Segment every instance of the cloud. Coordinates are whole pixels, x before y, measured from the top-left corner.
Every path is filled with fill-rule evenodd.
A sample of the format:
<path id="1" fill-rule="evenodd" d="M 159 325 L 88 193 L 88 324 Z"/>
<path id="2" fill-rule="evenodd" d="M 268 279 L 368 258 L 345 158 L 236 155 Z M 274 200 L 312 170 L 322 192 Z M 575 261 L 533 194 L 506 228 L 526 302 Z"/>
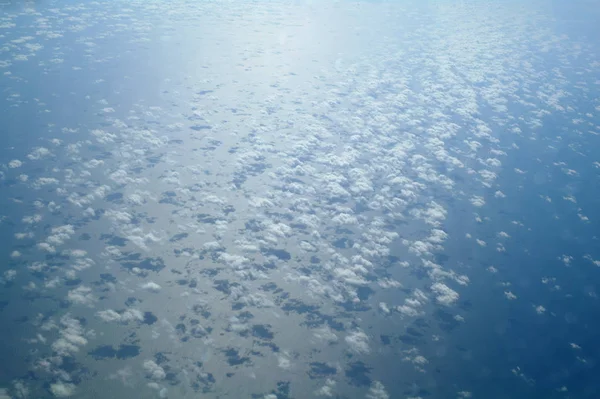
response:
<path id="1" fill-rule="evenodd" d="M 370 351 L 369 343 L 369 339 L 367 335 L 363 332 L 359 330 L 355 330 L 345 337 L 345 342 L 349 345 L 351 350 L 356 353 L 363 354 L 369 353 Z"/>
<path id="2" fill-rule="evenodd" d="M 335 343 L 339 340 L 337 336 L 328 325 L 324 326 L 313 330 L 313 336 L 319 340 L 324 341 L 330 344 Z"/>
<path id="3" fill-rule="evenodd" d="M 3 274 L 4 280 L 8 282 L 14 280 L 17 274 L 17 271 L 14 269 L 8 269 L 10 270 L 6 270 Z"/>
<path id="4" fill-rule="evenodd" d="M 470 200 L 471 204 L 477 207 L 482 207 L 484 204 L 485 206 L 485 201 L 483 197 L 479 196 L 473 196 Z"/>
<path id="5" fill-rule="evenodd" d="M 283 352 L 277 356 L 278 363 L 278 367 L 282 368 L 283 369 L 288 369 L 291 367 L 291 363 L 289 353 L 285 352 Z"/>
<path id="6" fill-rule="evenodd" d="M 26 156 L 31 160 L 38 160 L 47 156 L 51 155 L 50 151 L 46 148 L 42 147 L 39 147 L 35 149 L 29 154 Z"/>
<path id="7" fill-rule="evenodd" d="M 12 160 L 8 163 L 8 167 L 12 169 L 21 167 L 23 164 L 20 160 L 14 159 L 16 160 Z"/>
<path id="8" fill-rule="evenodd" d="M 513 300 L 517 299 L 517 296 L 510 291 L 505 291 L 504 293 L 506 298 L 510 300 Z"/>
<path id="9" fill-rule="evenodd" d="M 459 299 L 459 294 L 441 282 L 437 282 L 431 286 L 432 291 L 437 295 L 436 300 L 440 303 L 444 305 L 449 306 L 455 303 Z"/>
<path id="10" fill-rule="evenodd" d="M 69 397 L 74 395 L 76 386 L 71 383 L 62 382 L 58 382 L 50 385 L 50 390 L 52 394 L 56 397 L 62 398 Z"/>
<path id="11" fill-rule="evenodd" d="M 69 291 L 68 296 L 68 300 L 73 303 L 83 305 L 92 306 L 96 300 L 92 293 L 92 289 L 88 287 L 82 285 L 73 290 Z"/>
<path id="12" fill-rule="evenodd" d="M 127 323 L 131 321 L 143 321 L 144 317 L 141 311 L 133 308 L 129 308 L 119 312 L 111 309 L 99 311 L 95 315 L 105 322 L 114 322 Z"/>
<path id="13" fill-rule="evenodd" d="M 379 305 L 379 309 L 385 314 L 389 314 L 391 312 L 389 308 L 385 302 L 380 302 Z"/>
<path id="14" fill-rule="evenodd" d="M 534 304 L 534 308 L 537 314 L 541 314 L 545 313 L 546 309 L 544 306 L 540 305 L 536 306 Z"/>
<path id="15" fill-rule="evenodd" d="M 65 243 L 75 232 L 73 225 L 64 225 L 62 226 L 54 227 L 51 231 L 51 235 L 45 241 L 51 245 L 61 245 Z"/>
<path id="16" fill-rule="evenodd" d="M 143 289 L 151 292 L 156 293 L 160 292 L 161 288 L 161 286 L 151 281 L 146 283 L 145 283 L 140 286 Z"/>
<path id="17" fill-rule="evenodd" d="M 334 390 L 336 383 L 336 381 L 332 379 L 328 378 L 327 378 L 325 382 L 325 383 L 326 384 L 314 392 L 318 396 L 333 397 L 334 395 Z"/>
<path id="18" fill-rule="evenodd" d="M 156 363 L 152 360 L 147 360 L 143 363 L 143 367 L 147 374 L 147 377 L 153 380 L 158 381 L 162 380 L 166 377 L 166 373 L 163 368 Z"/>
<path id="19" fill-rule="evenodd" d="M 85 336 L 85 332 L 79 320 L 73 317 L 69 314 L 67 314 L 62 317 L 58 326 L 51 324 L 46 328 L 51 328 L 58 327 L 60 336 L 52 345 L 52 349 L 59 355 L 64 356 L 70 356 L 79 351 L 79 347 L 86 345 L 88 341 Z"/>
<path id="20" fill-rule="evenodd" d="M 389 399 L 389 396 L 385 389 L 384 385 L 380 382 L 378 381 L 374 381 L 371 385 L 369 390 L 366 396 L 367 399 Z"/>

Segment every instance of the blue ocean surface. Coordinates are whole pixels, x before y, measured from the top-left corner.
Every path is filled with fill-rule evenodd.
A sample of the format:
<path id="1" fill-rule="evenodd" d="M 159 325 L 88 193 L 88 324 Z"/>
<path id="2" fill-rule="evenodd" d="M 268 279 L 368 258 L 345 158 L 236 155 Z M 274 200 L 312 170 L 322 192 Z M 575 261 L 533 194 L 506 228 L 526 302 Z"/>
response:
<path id="1" fill-rule="evenodd" d="M 327 1 L 154 1 L 2 1 L 0 13 L 0 398 L 327 398 L 410 399 L 599 398 L 600 262 L 600 8 L 597 1 Z"/>

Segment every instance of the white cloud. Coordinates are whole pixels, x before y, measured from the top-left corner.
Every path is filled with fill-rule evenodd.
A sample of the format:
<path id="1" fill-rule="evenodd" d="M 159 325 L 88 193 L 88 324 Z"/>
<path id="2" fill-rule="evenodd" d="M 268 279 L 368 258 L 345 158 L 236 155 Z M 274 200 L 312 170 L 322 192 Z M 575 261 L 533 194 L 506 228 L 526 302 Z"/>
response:
<path id="1" fill-rule="evenodd" d="M 504 293 L 506 298 L 510 300 L 513 300 L 517 299 L 517 296 L 510 291 L 505 291 Z"/>
<path id="2" fill-rule="evenodd" d="M 385 302 L 380 302 L 379 304 L 379 308 L 383 313 L 388 314 L 390 313 L 390 309 L 389 308 Z"/>
<path id="3" fill-rule="evenodd" d="M 74 395 L 76 386 L 71 383 L 62 382 L 58 382 L 50 385 L 50 389 L 53 395 L 60 398 L 69 397 Z"/>
<path id="4" fill-rule="evenodd" d="M 336 383 L 336 381 L 332 379 L 328 378 L 327 378 L 325 382 L 325 385 L 318 389 L 315 393 L 318 396 L 333 397 L 334 395 L 334 390 Z"/>
<path id="5" fill-rule="evenodd" d="M 291 362 L 289 357 L 289 353 L 285 352 L 283 352 L 277 356 L 278 363 L 278 367 L 279 367 L 283 369 L 289 369 L 291 366 Z"/>
<path id="6" fill-rule="evenodd" d="M 141 288 L 148 291 L 156 293 L 160 292 L 161 288 L 161 286 L 151 281 L 141 285 Z"/>
<path id="7" fill-rule="evenodd" d="M 536 306 L 534 304 L 534 308 L 537 314 L 541 314 L 545 313 L 546 309 L 544 306 L 540 305 Z"/>
<path id="8" fill-rule="evenodd" d="M 313 330 L 313 333 L 314 337 L 321 341 L 324 341 L 330 343 L 334 343 L 338 341 L 338 339 L 337 335 L 333 332 L 329 326 L 326 325 L 321 328 L 320 328 Z"/>
<path id="9" fill-rule="evenodd" d="M 17 274 L 17 271 L 14 269 L 8 269 L 10 270 L 6 270 L 3 274 L 5 282 L 6 281 L 13 281 L 15 278 Z"/>
<path id="10" fill-rule="evenodd" d="M 74 318 L 69 313 L 61 317 L 59 326 L 60 336 L 52 345 L 52 349 L 58 354 L 62 356 L 69 356 L 79 351 L 79 347 L 86 345 L 88 341 L 85 336 L 85 332 L 79 320 Z M 48 328 L 53 328 L 57 326 L 54 324 L 49 324 Z"/>
<path id="11" fill-rule="evenodd" d="M 370 350 L 369 345 L 369 339 L 367 335 L 363 332 L 359 330 L 355 330 L 345 337 L 345 342 L 349 345 L 351 350 L 357 353 L 364 354 L 369 353 Z"/>
<path id="12" fill-rule="evenodd" d="M 23 164 L 20 160 L 14 159 L 16 160 L 12 160 L 8 163 L 8 167 L 12 169 L 21 167 Z"/>
<path id="13" fill-rule="evenodd" d="M 459 294 L 444 284 L 439 282 L 437 282 L 431 286 L 432 291 L 437 295 L 436 300 L 440 303 L 444 305 L 449 306 L 456 302 L 459 298 Z"/>
<path id="14" fill-rule="evenodd" d="M 485 206 L 485 201 L 483 197 L 479 196 L 473 196 L 470 200 L 470 201 L 473 205 L 477 207 L 482 207 L 484 204 Z"/>
<path id="15" fill-rule="evenodd" d="M 84 286 L 80 286 L 75 289 L 68 292 L 68 301 L 78 304 L 91 306 L 96 300 L 92 293 L 92 289 L 88 287 Z"/>
<path id="16" fill-rule="evenodd" d="M 366 396 L 367 399 L 389 399 L 389 394 L 386 392 L 385 387 L 382 383 L 378 381 L 374 381 L 371 385 L 369 390 Z"/>
<path id="17" fill-rule="evenodd" d="M 26 156 L 31 160 L 38 160 L 47 156 L 51 154 L 49 150 L 43 147 L 39 147 L 35 149 L 29 154 Z"/>
<path id="18" fill-rule="evenodd" d="M 149 378 L 154 379 L 152 380 L 158 381 L 162 380 L 166 377 L 166 373 L 163 368 L 156 363 L 152 360 L 147 360 L 143 363 L 143 367 L 147 374 Z"/>
<path id="19" fill-rule="evenodd" d="M 120 312 L 110 309 L 99 311 L 95 315 L 105 322 L 117 322 L 126 323 L 132 321 L 143 321 L 144 317 L 141 311 L 133 308 L 129 308 Z"/>
<path id="20" fill-rule="evenodd" d="M 565 266 L 571 266 L 571 264 L 574 258 L 572 256 L 566 255 L 561 255 L 558 259 L 563 262 Z"/>

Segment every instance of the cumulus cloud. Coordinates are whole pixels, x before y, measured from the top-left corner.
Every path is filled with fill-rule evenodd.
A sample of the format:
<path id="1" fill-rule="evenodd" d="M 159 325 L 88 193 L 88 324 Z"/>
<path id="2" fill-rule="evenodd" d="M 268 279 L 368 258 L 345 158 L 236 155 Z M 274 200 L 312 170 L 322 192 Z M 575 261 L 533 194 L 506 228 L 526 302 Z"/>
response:
<path id="1" fill-rule="evenodd" d="M 36 148 L 29 154 L 26 156 L 31 160 L 38 160 L 45 157 L 49 156 L 51 154 L 49 150 L 47 148 L 41 147 L 37 147 L 39 148 Z"/>
<path id="2" fill-rule="evenodd" d="M 336 383 L 336 381 L 332 379 L 328 378 L 327 378 L 325 382 L 325 385 L 318 389 L 315 393 L 318 396 L 333 397 L 334 395 L 334 390 Z"/>
<path id="3" fill-rule="evenodd" d="M 338 337 L 337 336 L 328 325 L 313 330 L 313 334 L 314 336 L 317 340 L 324 341 L 330 343 L 334 343 L 338 341 Z"/>
<path id="4" fill-rule="evenodd" d="M 68 292 L 68 300 L 73 303 L 83 305 L 92 306 L 96 300 L 92 293 L 92 289 L 88 287 L 82 285 Z"/>
<path id="5" fill-rule="evenodd" d="M 504 293 L 506 298 L 510 300 L 514 300 L 517 299 L 517 296 L 513 293 L 510 291 L 505 291 Z"/>
<path id="6" fill-rule="evenodd" d="M 162 287 L 158 284 L 151 281 L 150 282 L 142 283 L 140 287 L 145 290 L 155 293 L 156 293 L 160 292 L 161 288 Z"/>
<path id="7" fill-rule="evenodd" d="M 283 369 L 289 369 L 291 366 L 291 362 L 289 353 L 285 352 L 278 354 L 277 357 L 278 363 L 278 367 L 282 368 Z"/>
<path id="8" fill-rule="evenodd" d="M 369 344 L 369 338 L 364 332 L 359 330 L 355 330 L 345 337 L 345 342 L 349 345 L 351 350 L 356 353 L 363 354 L 369 353 L 370 349 Z"/>
<path id="9" fill-rule="evenodd" d="M 12 169 L 21 167 L 23 164 L 20 160 L 14 159 L 16 160 L 12 160 L 8 163 L 8 167 Z"/>
<path id="10" fill-rule="evenodd" d="M 389 399 L 389 394 L 386 392 L 385 387 L 380 381 L 374 381 L 371 385 L 368 392 L 366 396 L 367 399 Z"/>
<path id="11" fill-rule="evenodd" d="M 120 312 L 110 309 L 99 311 L 95 315 L 105 322 L 116 322 L 127 323 L 131 321 L 143 321 L 144 317 L 141 311 L 133 308 L 129 308 Z"/>
<path id="12" fill-rule="evenodd" d="M 544 306 L 540 305 L 536 306 L 534 304 L 534 308 L 537 314 L 541 314 L 545 313 L 546 309 Z"/>
<path id="13" fill-rule="evenodd" d="M 163 368 L 156 363 L 152 360 L 147 360 L 143 362 L 143 367 L 146 372 L 147 377 L 153 380 L 158 381 L 162 380 L 166 377 L 166 373 Z"/>
<path id="14" fill-rule="evenodd" d="M 436 300 L 440 303 L 444 305 L 449 306 L 456 302 L 459 298 L 459 294 L 455 291 L 450 288 L 446 285 L 440 282 L 437 282 L 431 286 L 432 291 L 437 295 Z"/>
<path id="15" fill-rule="evenodd" d="M 3 277 L 4 281 L 8 282 L 14 280 L 17 274 L 17 271 L 14 269 L 8 269 L 10 270 L 6 270 L 3 274 Z"/>
<path id="16" fill-rule="evenodd" d="M 479 196 L 473 196 L 470 200 L 471 204 L 477 207 L 482 207 L 484 204 L 485 206 L 485 201 L 483 197 Z"/>
<path id="17" fill-rule="evenodd" d="M 63 382 L 59 381 L 50 385 L 50 390 L 55 397 L 63 398 L 70 397 L 74 395 L 76 386 L 71 383 Z"/>
<path id="18" fill-rule="evenodd" d="M 54 324 L 48 324 L 47 329 L 55 328 L 59 328 L 59 337 L 52 345 L 53 351 L 62 356 L 69 356 L 78 352 L 80 347 L 86 345 L 88 341 L 84 334 L 86 334 L 80 321 L 69 314 L 67 314 L 60 318 L 60 322 L 58 325 Z"/>

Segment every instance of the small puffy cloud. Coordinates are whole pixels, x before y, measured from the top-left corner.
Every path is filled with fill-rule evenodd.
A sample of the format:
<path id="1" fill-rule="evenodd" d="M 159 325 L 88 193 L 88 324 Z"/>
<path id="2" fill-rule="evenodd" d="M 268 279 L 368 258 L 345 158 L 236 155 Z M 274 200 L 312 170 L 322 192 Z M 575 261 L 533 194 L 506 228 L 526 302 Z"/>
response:
<path id="1" fill-rule="evenodd" d="M 14 159 L 16 160 L 12 160 L 8 163 L 8 167 L 12 169 L 21 167 L 23 164 L 20 160 Z"/>
<path id="2" fill-rule="evenodd" d="M 371 385 L 369 390 L 366 396 L 367 399 L 389 399 L 389 395 L 386 391 L 384 385 L 380 382 L 378 381 L 374 381 Z"/>
<path id="3" fill-rule="evenodd" d="M 69 314 L 67 314 L 62 317 L 58 326 L 55 324 L 49 324 L 49 328 L 53 328 L 58 327 L 60 331 L 60 336 L 52 345 L 53 351 L 62 356 L 69 356 L 79 351 L 79 347 L 87 345 L 87 340 L 85 337 L 85 332 L 79 320 L 73 317 Z"/>
<path id="4" fill-rule="evenodd" d="M 55 397 L 63 398 L 66 397 L 72 397 L 75 392 L 75 385 L 71 383 L 62 382 L 58 382 L 50 385 L 50 390 Z"/>
<path id="5" fill-rule="evenodd" d="M 422 355 L 416 355 L 412 360 L 413 363 L 419 365 L 424 365 L 430 362 Z"/>
<path id="6" fill-rule="evenodd" d="M 73 303 L 91 306 L 95 301 L 91 288 L 84 286 L 80 286 L 75 289 L 68 292 L 68 300 Z"/>
<path id="7" fill-rule="evenodd" d="M 54 247 L 46 242 L 42 242 L 37 244 L 38 249 L 51 253 L 55 253 L 56 251 L 55 247 Z"/>
<path id="8" fill-rule="evenodd" d="M 291 363 L 288 352 L 284 352 L 280 354 L 279 354 L 277 358 L 278 362 L 278 367 L 282 368 L 283 369 L 288 369 L 291 367 Z"/>
<path id="9" fill-rule="evenodd" d="M 328 378 L 325 382 L 325 385 L 314 392 L 318 396 L 332 397 L 334 396 L 334 392 L 333 391 L 335 387 L 336 383 L 336 381 Z"/>
<path id="10" fill-rule="evenodd" d="M 438 282 L 431 286 L 432 291 L 437 295 L 436 300 L 440 303 L 444 305 L 449 306 L 456 302 L 459 297 L 458 293 L 442 283 Z"/>
<path id="11" fill-rule="evenodd" d="M 504 293 L 506 298 L 510 300 L 513 300 L 517 299 L 517 296 L 510 291 L 505 291 Z"/>
<path id="12" fill-rule="evenodd" d="M 143 289 L 151 292 L 156 293 L 160 292 L 161 288 L 161 286 L 151 281 L 146 283 L 145 283 L 140 286 Z"/>
<path id="13" fill-rule="evenodd" d="M 379 308 L 383 313 L 388 314 L 390 313 L 390 309 L 389 308 L 385 302 L 380 302 L 379 304 Z"/>
<path id="14" fill-rule="evenodd" d="M 144 317 L 141 311 L 133 308 L 129 308 L 120 312 L 110 309 L 97 312 L 96 315 L 98 317 L 102 320 L 106 322 L 117 322 L 126 323 L 132 321 L 143 321 Z"/>
<path id="15" fill-rule="evenodd" d="M 336 342 L 339 340 L 338 339 L 337 335 L 333 332 L 329 326 L 325 325 L 324 327 L 313 330 L 313 334 L 316 339 L 327 342 L 331 344 Z"/>
<path id="16" fill-rule="evenodd" d="M 540 305 L 536 306 L 534 304 L 534 308 L 537 314 L 541 314 L 545 313 L 546 309 L 544 306 Z"/>
<path id="17" fill-rule="evenodd" d="M 10 270 L 6 270 L 3 275 L 5 281 L 11 281 L 15 279 L 17 272 L 15 269 L 8 269 Z"/>
<path id="18" fill-rule="evenodd" d="M 62 226 L 55 227 L 51 229 L 51 234 L 46 240 L 49 244 L 54 245 L 61 245 L 71 237 L 75 232 L 73 225 L 64 225 Z"/>
<path id="19" fill-rule="evenodd" d="M 96 315 L 105 322 L 120 321 L 121 317 L 121 315 L 117 312 L 111 309 L 107 309 L 109 310 L 105 310 L 97 312 Z"/>
<path id="20" fill-rule="evenodd" d="M 50 151 L 46 148 L 42 147 L 39 147 L 35 149 L 29 154 L 26 156 L 31 160 L 38 160 L 49 155 L 50 155 Z"/>
<path id="21" fill-rule="evenodd" d="M 595 260 L 591 255 L 587 254 L 585 256 L 584 254 L 584 259 L 585 259 L 593 263 L 595 266 L 600 267 L 600 260 Z"/>
<path id="22" fill-rule="evenodd" d="M 358 223 L 358 219 L 353 215 L 346 213 L 341 213 L 334 216 L 331 220 L 337 225 L 352 225 Z"/>
<path id="23" fill-rule="evenodd" d="M 477 207 L 482 207 L 484 204 L 485 206 L 485 201 L 483 197 L 479 196 L 473 196 L 470 200 L 471 204 Z"/>
<path id="24" fill-rule="evenodd" d="M 163 368 L 156 363 L 152 360 L 147 360 L 143 363 L 143 367 L 147 374 L 148 378 L 149 378 L 156 381 L 162 380 L 166 377 L 166 373 Z"/>
<path id="25" fill-rule="evenodd" d="M 369 353 L 370 350 L 369 345 L 369 339 L 367 335 L 363 332 L 358 330 L 352 332 L 347 336 L 345 338 L 346 343 L 349 345 L 352 351 L 363 354 Z"/>
<path id="26" fill-rule="evenodd" d="M 571 264 L 574 258 L 571 256 L 567 255 L 563 255 L 557 258 L 563 262 L 565 266 L 571 266 Z"/>

